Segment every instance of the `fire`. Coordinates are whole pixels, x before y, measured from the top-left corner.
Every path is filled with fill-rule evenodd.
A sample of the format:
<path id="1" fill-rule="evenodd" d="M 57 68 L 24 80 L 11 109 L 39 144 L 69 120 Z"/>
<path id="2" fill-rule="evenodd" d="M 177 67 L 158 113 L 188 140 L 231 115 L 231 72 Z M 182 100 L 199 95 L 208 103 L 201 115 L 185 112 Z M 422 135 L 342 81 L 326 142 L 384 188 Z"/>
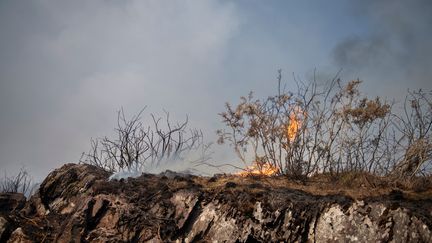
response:
<path id="1" fill-rule="evenodd" d="M 235 174 L 244 177 L 249 176 L 271 176 L 275 175 L 279 173 L 279 169 L 275 166 L 268 162 L 264 158 L 258 157 L 252 166 L 248 166 L 245 170 Z M 302 124 L 301 121 L 301 116 L 304 114 L 298 106 L 297 108 L 293 109 L 294 112 L 290 114 L 288 124 L 286 130 L 286 134 L 287 138 L 290 143 L 294 141 L 298 134 L 300 128 Z"/>
<path id="2" fill-rule="evenodd" d="M 303 112 L 298 108 L 296 108 L 293 113 L 290 114 L 289 119 L 289 123 L 287 129 L 287 137 L 289 142 L 293 142 L 296 137 L 301 126 L 300 116 Z"/>
<path id="3" fill-rule="evenodd" d="M 243 176 L 243 177 L 250 176 L 271 176 L 275 175 L 279 172 L 278 168 L 267 162 L 261 162 L 255 161 L 253 165 L 248 167 L 243 171 L 236 173 L 236 175 Z"/>

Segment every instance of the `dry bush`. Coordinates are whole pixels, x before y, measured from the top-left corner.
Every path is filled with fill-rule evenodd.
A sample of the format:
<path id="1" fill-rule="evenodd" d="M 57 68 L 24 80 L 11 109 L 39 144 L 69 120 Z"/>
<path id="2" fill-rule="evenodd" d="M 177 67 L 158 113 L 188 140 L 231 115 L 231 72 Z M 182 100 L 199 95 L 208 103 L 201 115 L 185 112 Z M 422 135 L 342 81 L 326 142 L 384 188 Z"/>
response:
<path id="1" fill-rule="evenodd" d="M 203 133 L 199 130 L 187 128 L 188 118 L 183 122 L 173 124 L 170 120 L 169 113 L 165 112 L 165 119 L 157 118 L 151 113 L 152 124 L 145 126 L 142 122 L 142 114 L 144 109 L 129 119 L 126 118 L 122 108 L 118 113 L 117 119 L 116 138 L 105 137 L 91 140 L 91 150 L 87 153 L 83 153 L 81 162 L 91 164 L 102 168 L 110 172 L 114 172 L 126 169 L 131 169 L 139 171 L 144 171 L 146 166 L 158 166 L 161 162 L 182 160 L 184 155 L 187 155 L 192 152 L 200 152 L 201 156 L 197 161 L 203 161 L 207 160 L 209 155 L 207 152 L 209 145 L 204 144 L 203 139 Z"/>
<path id="2" fill-rule="evenodd" d="M 246 97 L 241 97 L 239 105 L 226 104 L 226 111 L 220 114 L 227 129 L 218 131 L 219 143 L 230 143 L 239 157 L 247 166 L 251 162 L 266 162 L 277 168 L 279 173 L 295 177 L 304 177 L 319 173 L 328 173 L 333 176 L 348 172 L 365 172 L 377 175 L 386 175 L 392 172 L 399 176 L 416 174 L 431 168 L 425 165 L 431 161 L 431 141 L 430 137 L 431 119 L 431 95 L 423 92 L 410 92 L 406 102 L 411 102 L 411 110 L 405 109 L 405 117 L 392 115 L 392 105 L 378 97 L 370 99 L 362 95 L 359 90 L 360 80 L 354 80 L 345 84 L 336 77 L 324 85 L 319 85 L 315 80 L 308 84 L 296 81 L 297 89 L 294 93 L 281 90 L 282 77 L 279 71 L 277 94 L 264 99 L 254 99 L 252 92 Z"/>
<path id="3" fill-rule="evenodd" d="M 10 176 L 10 177 L 6 175 L 4 177 L 0 182 L 0 193 L 21 193 L 25 194 L 30 193 L 31 179 L 29 175 L 25 169 L 21 169 L 18 174 L 14 176 Z"/>
<path id="4" fill-rule="evenodd" d="M 398 162 L 391 174 L 392 177 L 400 179 L 408 179 L 412 178 L 416 175 L 427 175 L 431 172 L 432 144 L 432 137 L 431 133 L 432 127 L 432 92 L 425 92 L 420 90 L 418 91 L 409 91 L 405 99 L 402 115 L 395 115 L 394 124 L 395 130 L 401 135 L 395 140 L 395 145 L 397 148 L 396 153 Z"/>

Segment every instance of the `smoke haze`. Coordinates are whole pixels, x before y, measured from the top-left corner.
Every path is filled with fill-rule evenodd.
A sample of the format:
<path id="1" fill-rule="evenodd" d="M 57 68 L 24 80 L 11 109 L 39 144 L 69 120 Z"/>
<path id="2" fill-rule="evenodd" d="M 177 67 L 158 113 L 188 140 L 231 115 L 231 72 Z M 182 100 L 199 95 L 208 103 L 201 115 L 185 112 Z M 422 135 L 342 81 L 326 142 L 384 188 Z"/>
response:
<path id="1" fill-rule="evenodd" d="M 364 1 L 350 2 L 339 0 L 311 3 L 292 1 L 248 1 L 210 0 L 148 1 L 132 0 L 59 1 L 49 0 L 21 1 L 0 1 L 0 170 L 13 174 L 23 166 L 37 179 L 43 178 L 49 171 L 67 162 L 77 162 L 82 152 L 89 150 L 89 139 L 112 134 L 116 123 L 116 111 L 123 107 L 130 116 L 147 106 L 144 117 L 151 113 L 163 114 L 162 109 L 169 111 L 173 120 L 183 120 L 189 114 L 190 126 L 202 129 L 209 143 L 215 141 L 215 130 L 222 126 L 217 114 L 222 111 L 226 101 L 236 102 L 240 96 L 254 89 L 258 97 L 270 95 L 276 88 L 276 70 L 283 68 L 288 89 L 295 87 L 291 81 L 293 72 L 307 82 L 316 68 L 318 77 L 325 79 L 343 68 L 342 76 L 344 80 L 359 78 L 365 81 L 364 90 L 367 94 L 398 98 L 409 88 L 431 89 L 432 50 L 431 46 L 432 4 L 427 0 L 403 1 Z M 214 160 L 218 163 L 229 163 L 235 161 L 235 154 L 228 148 L 215 145 Z"/>
<path id="2" fill-rule="evenodd" d="M 410 84 L 408 88 L 414 89 L 431 87 L 432 68 L 432 33 L 430 29 L 432 25 L 432 2 L 425 0 L 404 1 L 400 0 L 393 1 L 385 0 L 377 1 L 360 1 L 353 5 L 354 13 L 357 17 L 366 17 L 370 29 L 362 35 L 350 36 L 338 44 L 334 50 L 334 58 L 336 65 L 346 68 L 349 72 L 358 72 L 361 79 L 366 80 L 370 77 L 378 83 L 380 87 L 393 89 L 391 93 L 404 94 L 403 84 Z"/>

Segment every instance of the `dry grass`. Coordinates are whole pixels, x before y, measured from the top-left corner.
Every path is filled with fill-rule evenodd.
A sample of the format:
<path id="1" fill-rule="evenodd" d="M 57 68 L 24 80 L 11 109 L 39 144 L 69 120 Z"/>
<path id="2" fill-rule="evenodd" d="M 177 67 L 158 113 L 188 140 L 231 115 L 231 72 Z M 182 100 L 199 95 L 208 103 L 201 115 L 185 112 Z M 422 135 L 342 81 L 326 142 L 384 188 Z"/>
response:
<path id="1" fill-rule="evenodd" d="M 234 175 L 227 175 L 209 178 L 203 177 L 199 177 L 193 178 L 194 182 L 202 186 L 205 190 L 214 191 L 221 191 L 230 188 L 233 190 L 247 190 L 251 193 L 261 192 L 270 189 L 286 189 L 299 190 L 314 195 L 326 196 L 331 195 L 341 195 L 360 200 L 367 198 L 391 195 L 395 191 L 401 191 L 406 199 L 419 200 L 432 199 L 432 177 L 423 178 L 419 177 L 403 184 L 400 183 L 396 184 L 387 178 L 377 176 L 363 172 L 359 173 L 349 172 L 340 174 L 336 177 L 329 174 L 321 174 L 299 181 L 289 179 L 285 176 L 265 177 L 242 177 Z"/>

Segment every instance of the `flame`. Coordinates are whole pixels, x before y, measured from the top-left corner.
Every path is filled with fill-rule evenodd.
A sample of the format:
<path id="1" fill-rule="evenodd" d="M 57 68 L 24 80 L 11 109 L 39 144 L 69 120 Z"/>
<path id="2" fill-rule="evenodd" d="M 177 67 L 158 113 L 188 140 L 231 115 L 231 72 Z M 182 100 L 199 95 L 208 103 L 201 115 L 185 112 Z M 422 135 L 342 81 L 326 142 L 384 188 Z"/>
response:
<path id="1" fill-rule="evenodd" d="M 271 176 L 279 174 L 279 169 L 275 166 L 268 162 L 267 162 L 261 158 L 258 158 L 253 165 L 248 167 L 242 171 L 235 174 L 243 177 L 250 176 Z M 286 134 L 287 138 L 290 143 L 294 141 L 298 134 L 300 128 L 302 124 L 301 119 L 302 115 L 306 115 L 299 107 L 295 107 L 290 115 L 288 123 L 286 130 Z"/>
<path id="2" fill-rule="evenodd" d="M 287 127 L 287 137 L 289 142 L 293 142 L 298 134 L 298 132 L 302 124 L 301 123 L 300 117 L 303 113 L 298 106 L 295 110 L 294 108 L 294 112 L 290 114 L 289 119 L 289 123 Z"/>
<path id="3" fill-rule="evenodd" d="M 279 172 L 278 168 L 267 162 L 262 163 L 255 161 L 253 165 L 252 166 L 248 166 L 245 170 L 237 173 L 235 174 L 243 177 L 250 176 L 271 176 L 275 175 Z"/>

